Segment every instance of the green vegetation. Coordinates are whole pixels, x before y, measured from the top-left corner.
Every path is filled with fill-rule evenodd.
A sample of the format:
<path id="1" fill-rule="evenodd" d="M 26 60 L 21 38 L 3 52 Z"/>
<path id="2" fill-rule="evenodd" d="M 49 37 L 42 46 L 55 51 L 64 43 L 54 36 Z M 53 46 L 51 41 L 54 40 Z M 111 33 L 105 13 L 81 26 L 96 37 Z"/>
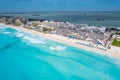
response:
<path id="1" fill-rule="evenodd" d="M 44 33 L 48 33 L 52 31 L 52 29 L 51 28 L 43 27 L 43 31 Z"/>
<path id="2" fill-rule="evenodd" d="M 120 41 L 119 41 L 116 39 L 114 39 L 112 45 L 120 47 Z"/>
<path id="3" fill-rule="evenodd" d="M 117 32 L 114 34 L 119 35 L 120 35 L 120 32 Z"/>

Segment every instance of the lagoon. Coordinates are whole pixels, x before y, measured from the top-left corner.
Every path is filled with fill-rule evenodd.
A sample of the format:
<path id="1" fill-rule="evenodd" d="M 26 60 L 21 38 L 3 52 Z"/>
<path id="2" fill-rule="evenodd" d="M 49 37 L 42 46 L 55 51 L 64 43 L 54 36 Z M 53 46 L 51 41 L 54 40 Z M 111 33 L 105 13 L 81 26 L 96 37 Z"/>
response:
<path id="1" fill-rule="evenodd" d="M 0 13 L 0 15 L 4 16 L 8 16 L 19 17 L 17 16 L 28 18 L 42 19 L 43 21 L 43 19 L 57 21 L 62 21 L 66 22 L 66 21 L 76 24 L 88 24 L 90 26 L 95 26 L 100 27 L 102 26 L 110 28 L 108 27 L 114 27 L 114 28 L 118 27 L 119 29 L 120 25 L 120 12 L 104 12 L 100 11 L 102 12 L 97 11 L 99 12 L 95 11 L 97 12 L 93 11 L 94 12 L 90 11 L 92 12 L 87 11 L 89 12 L 75 11 L 43 11 L 39 12 L 34 12 L 18 13 Z"/>

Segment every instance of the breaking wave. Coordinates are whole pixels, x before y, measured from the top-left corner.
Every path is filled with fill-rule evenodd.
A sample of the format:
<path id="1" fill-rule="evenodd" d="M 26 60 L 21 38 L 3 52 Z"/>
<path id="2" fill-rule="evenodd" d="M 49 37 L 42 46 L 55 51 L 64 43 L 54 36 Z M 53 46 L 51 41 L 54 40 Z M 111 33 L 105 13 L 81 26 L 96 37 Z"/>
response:
<path id="1" fill-rule="evenodd" d="M 23 37 L 24 35 L 25 34 L 19 33 L 15 36 L 18 37 Z"/>
<path id="2" fill-rule="evenodd" d="M 31 43 L 40 44 L 45 44 L 45 42 L 38 39 L 33 38 L 26 36 L 22 38 L 25 40 L 27 40 Z"/>
<path id="3" fill-rule="evenodd" d="M 61 51 L 65 50 L 67 48 L 64 46 L 59 45 L 55 47 L 51 46 L 50 45 L 50 50 L 54 50 Z"/>
<path id="4" fill-rule="evenodd" d="M 4 34 L 8 34 L 12 32 L 5 31 L 7 32 L 3 32 Z"/>
<path id="5" fill-rule="evenodd" d="M 0 26 L 0 29 L 6 29 L 7 27 Z"/>

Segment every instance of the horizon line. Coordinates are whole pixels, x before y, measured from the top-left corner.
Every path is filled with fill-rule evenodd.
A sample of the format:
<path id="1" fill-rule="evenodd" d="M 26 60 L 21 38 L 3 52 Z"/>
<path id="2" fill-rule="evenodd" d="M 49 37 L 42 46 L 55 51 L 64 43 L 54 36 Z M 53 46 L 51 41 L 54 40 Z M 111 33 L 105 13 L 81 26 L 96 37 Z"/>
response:
<path id="1" fill-rule="evenodd" d="M 17 11 L 7 11 L 9 12 L 6 11 L 0 12 L 0 14 L 10 14 L 14 13 L 12 14 L 17 13 L 34 13 L 47 12 L 120 12 L 120 11 L 74 11 L 70 10 L 72 11 L 22 11 L 24 12 L 20 11 L 21 12 Z"/>

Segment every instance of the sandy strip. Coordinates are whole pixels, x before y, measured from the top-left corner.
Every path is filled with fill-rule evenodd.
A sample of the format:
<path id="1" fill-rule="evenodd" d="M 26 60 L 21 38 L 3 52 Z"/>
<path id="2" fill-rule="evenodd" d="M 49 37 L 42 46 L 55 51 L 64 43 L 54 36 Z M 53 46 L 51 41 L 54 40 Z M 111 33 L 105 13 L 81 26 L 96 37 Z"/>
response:
<path id="1" fill-rule="evenodd" d="M 13 28 L 17 30 L 26 32 L 40 36 L 45 37 L 43 38 L 47 38 L 54 41 L 66 44 L 72 46 L 83 49 L 85 50 L 94 52 L 102 55 L 106 55 L 111 57 L 120 58 L 120 52 L 114 51 L 116 50 L 109 49 L 106 51 L 101 50 L 99 49 L 86 46 L 78 44 L 75 43 L 80 41 L 75 39 L 73 40 L 74 39 L 69 39 L 66 37 L 58 35 L 52 34 L 46 34 L 42 33 L 32 30 L 20 27 L 11 26 L 11 25 L 0 24 L 1 25 L 2 25 Z M 118 49 L 120 50 L 120 48 L 115 48 Z"/>

